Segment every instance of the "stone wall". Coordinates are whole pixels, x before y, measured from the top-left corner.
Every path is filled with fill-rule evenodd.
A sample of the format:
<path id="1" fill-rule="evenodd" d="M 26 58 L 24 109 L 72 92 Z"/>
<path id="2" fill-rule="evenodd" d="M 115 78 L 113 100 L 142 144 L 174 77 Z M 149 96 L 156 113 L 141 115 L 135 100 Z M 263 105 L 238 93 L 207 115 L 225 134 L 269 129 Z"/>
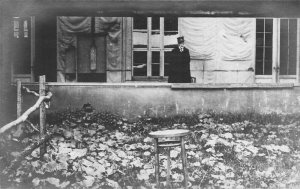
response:
<path id="1" fill-rule="evenodd" d="M 291 85 L 282 85 L 270 86 L 252 85 L 252 87 L 241 85 L 234 86 L 230 85 L 223 86 L 213 85 L 195 85 L 191 84 L 183 85 L 157 84 L 90 84 L 82 85 L 84 84 L 63 85 L 54 83 L 49 85 L 49 89 L 53 94 L 53 98 L 51 102 L 51 107 L 48 111 L 52 112 L 64 110 L 68 108 L 73 109 L 81 108 L 86 103 L 90 103 L 98 111 L 107 111 L 119 114 L 129 118 L 134 118 L 140 115 L 147 114 L 153 116 L 167 116 L 179 114 L 189 114 L 197 112 L 204 112 L 210 110 L 217 112 L 247 112 L 252 111 L 260 113 L 269 113 L 273 112 L 280 113 L 295 113 L 300 112 L 300 87 L 295 87 Z M 23 102 L 23 110 L 27 109 L 35 102 L 36 98 L 30 95 L 24 95 Z"/>

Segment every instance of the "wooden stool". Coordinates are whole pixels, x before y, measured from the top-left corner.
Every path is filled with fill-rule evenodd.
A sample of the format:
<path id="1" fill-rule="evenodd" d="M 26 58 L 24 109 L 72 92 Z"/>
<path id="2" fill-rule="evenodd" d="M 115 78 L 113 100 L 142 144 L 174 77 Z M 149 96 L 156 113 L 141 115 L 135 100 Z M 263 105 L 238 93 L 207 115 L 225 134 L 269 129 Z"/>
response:
<path id="1" fill-rule="evenodd" d="M 185 188 L 189 187 L 188 186 L 187 162 L 187 160 L 185 150 L 184 137 L 190 134 L 192 132 L 191 131 L 183 129 L 177 129 L 173 130 L 167 130 L 157 131 L 149 133 L 150 137 L 154 138 L 155 142 L 155 164 L 155 169 L 156 185 L 158 189 L 160 187 L 159 178 L 159 150 L 160 146 L 161 148 L 168 147 L 167 166 L 167 187 L 170 187 L 170 147 L 179 146 L 181 146 L 181 153 L 183 169 L 184 177 Z"/>

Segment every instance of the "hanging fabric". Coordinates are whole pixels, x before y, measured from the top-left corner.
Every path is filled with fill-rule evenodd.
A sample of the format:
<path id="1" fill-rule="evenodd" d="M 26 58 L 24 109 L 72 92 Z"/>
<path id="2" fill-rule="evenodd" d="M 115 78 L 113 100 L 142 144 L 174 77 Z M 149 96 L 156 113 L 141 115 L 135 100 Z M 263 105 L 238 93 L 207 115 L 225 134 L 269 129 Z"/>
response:
<path id="1" fill-rule="evenodd" d="M 92 31 L 92 25 L 95 26 L 94 31 L 95 35 L 101 33 L 106 35 L 106 70 L 121 70 L 121 62 L 122 34 L 121 25 L 122 17 L 95 17 L 95 21 L 93 25 L 91 17 L 73 17 L 75 16 L 68 17 L 62 16 L 64 17 L 57 17 L 57 46 L 58 50 L 57 63 L 57 68 L 58 82 L 64 82 L 65 80 L 64 76 L 66 68 L 66 56 L 68 49 L 77 48 L 77 34 L 90 34 Z M 90 48 L 90 67 L 89 65 L 91 71 L 98 69 L 96 64 L 97 60 L 97 47 L 95 42 L 93 39 L 93 43 Z"/>
<path id="2" fill-rule="evenodd" d="M 122 17 L 96 17 L 95 20 L 95 32 L 98 33 L 107 33 L 107 47 L 106 45 L 107 68 L 105 68 L 109 71 L 116 71 L 116 70 L 120 71 L 121 69 L 121 65 L 122 45 L 122 30 L 121 25 L 122 21 Z"/>
<path id="3" fill-rule="evenodd" d="M 191 71 L 197 79 L 199 81 L 206 83 L 245 83 L 253 81 L 254 72 L 247 70 L 254 67 L 255 63 L 255 18 L 224 18 L 182 17 L 178 19 L 178 25 L 179 35 L 184 36 L 185 38 L 185 44 L 190 51 L 191 59 Z"/>
<path id="4" fill-rule="evenodd" d="M 250 60 L 253 56 L 253 48 L 255 40 L 255 18 L 198 18 L 194 17 L 192 18 L 186 17 L 184 18 L 179 18 L 179 34 L 185 37 L 185 42 L 187 47 L 190 51 L 191 57 L 195 59 L 205 59 L 203 60 L 215 59 L 233 61 L 239 61 Z"/>
<path id="5" fill-rule="evenodd" d="M 65 76 L 64 76 L 66 68 L 66 58 L 67 52 L 69 49 L 76 48 L 77 46 L 77 39 L 76 34 L 81 33 L 90 33 L 91 29 L 91 18 L 89 17 L 74 17 L 76 16 L 70 17 L 63 16 L 61 17 L 57 17 L 57 55 L 58 53 L 57 60 L 57 81 L 60 82 L 65 82 Z"/>

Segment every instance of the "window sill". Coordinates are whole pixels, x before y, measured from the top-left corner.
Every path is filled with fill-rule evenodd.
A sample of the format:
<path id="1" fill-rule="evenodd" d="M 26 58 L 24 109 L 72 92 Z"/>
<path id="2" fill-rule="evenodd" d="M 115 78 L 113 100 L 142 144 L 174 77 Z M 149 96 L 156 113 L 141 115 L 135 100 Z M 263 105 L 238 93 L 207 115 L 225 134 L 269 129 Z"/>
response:
<path id="1" fill-rule="evenodd" d="M 89 82 L 91 83 L 85 82 L 70 83 L 64 82 L 46 82 L 46 85 L 50 87 L 55 86 L 61 86 L 72 87 L 70 86 L 79 87 L 90 87 L 109 88 L 171 88 L 171 84 L 167 83 L 153 82 L 145 83 L 147 82 L 136 82 L 116 83 L 107 83 Z M 22 85 L 27 86 L 33 86 L 38 87 L 39 83 L 37 82 L 33 82 L 35 83 L 22 83 Z"/>
<path id="2" fill-rule="evenodd" d="M 51 82 L 47 82 L 46 85 L 50 87 L 55 86 L 63 86 L 70 87 L 68 86 L 84 87 L 88 87 L 111 88 L 171 88 L 172 90 L 185 89 L 273 89 L 292 88 L 299 85 L 291 83 L 281 83 L 277 84 L 273 83 L 243 84 L 220 84 L 211 84 L 189 83 L 176 83 L 170 84 L 172 83 L 151 82 L 147 83 L 148 82 L 138 82 L 116 83 L 86 83 L 82 82 L 78 83 L 65 83 Z M 34 87 L 35 89 L 39 85 L 36 81 L 35 83 L 23 83 L 23 85 L 28 86 Z"/>
<path id="3" fill-rule="evenodd" d="M 189 83 L 176 83 L 172 84 L 171 88 L 175 90 L 178 89 L 274 89 L 289 88 L 293 88 L 295 84 L 291 83 L 284 83 L 278 84 L 272 83 L 254 84 L 256 83 L 250 84 L 226 84 L 207 84 Z"/>
<path id="4" fill-rule="evenodd" d="M 166 82 L 168 81 L 168 77 L 160 76 L 148 76 L 150 77 L 144 76 L 133 76 L 132 79 L 132 81 L 143 81 L 158 82 Z"/>

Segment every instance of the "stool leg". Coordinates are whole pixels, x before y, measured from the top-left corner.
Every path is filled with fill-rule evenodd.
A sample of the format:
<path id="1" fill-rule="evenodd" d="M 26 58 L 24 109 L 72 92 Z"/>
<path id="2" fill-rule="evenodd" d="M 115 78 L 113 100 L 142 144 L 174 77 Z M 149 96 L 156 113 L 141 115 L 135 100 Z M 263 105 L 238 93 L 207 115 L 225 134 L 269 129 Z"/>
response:
<path id="1" fill-rule="evenodd" d="M 155 146 L 154 152 L 155 150 L 155 170 L 156 184 L 156 188 L 158 189 L 160 188 L 159 177 L 159 155 L 158 142 L 158 138 L 155 138 L 155 144 L 154 148 Z"/>
<path id="2" fill-rule="evenodd" d="M 170 170 L 171 172 L 170 163 L 170 147 L 166 150 L 168 150 L 167 154 L 168 152 L 167 157 L 167 188 L 171 188 L 170 183 Z"/>
<path id="3" fill-rule="evenodd" d="M 187 162 L 185 149 L 184 138 L 182 137 L 180 137 L 181 144 L 181 148 L 182 162 L 183 167 L 184 179 L 185 188 L 187 189 L 188 185 L 188 179 L 187 166 Z"/>

